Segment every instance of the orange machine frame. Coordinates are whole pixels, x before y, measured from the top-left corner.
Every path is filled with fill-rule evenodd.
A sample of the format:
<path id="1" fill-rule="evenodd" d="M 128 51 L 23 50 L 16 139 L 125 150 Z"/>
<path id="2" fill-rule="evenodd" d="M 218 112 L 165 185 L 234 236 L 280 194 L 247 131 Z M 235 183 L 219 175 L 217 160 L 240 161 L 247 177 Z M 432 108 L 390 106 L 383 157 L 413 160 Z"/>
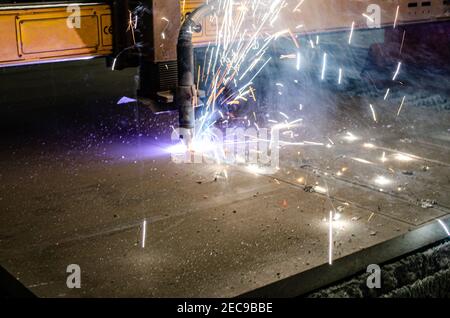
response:
<path id="1" fill-rule="evenodd" d="M 5 5 L 0 5 L 0 67 L 7 66 L 40 63 L 54 61 L 88 58 L 111 55 L 113 51 L 113 39 L 111 9 L 109 5 L 100 3 L 80 3 L 81 15 L 81 28 L 68 28 L 67 21 L 71 14 L 67 9 L 67 4 Z M 367 18 L 363 15 L 370 4 L 375 3 L 382 7 L 381 18 L 382 26 L 387 26 L 395 23 L 399 24 L 418 23 L 450 19 L 450 2 L 441 0 L 418 1 L 410 0 L 341 0 L 287 0 L 288 7 L 281 18 L 280 28 L 303 34 L 345 30 L 349 30 L 352 24 L 356 29 L 367 28 Z M 194 35 L 194 44 L 199 47 L 215 40 L 215 30 L 214 19 L 205 17 L 202 32 Z M 205 2 L 205 0 L 180 0 L 182 15 L 190 12 Z M 299 30 L 298 25 L 303 25 Z"/>
<path id="2" fill-rule="evenodd" d="M 112 51 L 112 43 L 113 37 L 112 33 L 111 12 L 110 5 L 96 4 L 79 4 L 80 10 L 80 28 L 69 28 L 67 22 L 72 12 L 67 9 L 68 5 L 51 4 L 51 5 L 0 6 L 0 66 L 40 63 L 48 61 L 78 59 L 110 55 Z"/>

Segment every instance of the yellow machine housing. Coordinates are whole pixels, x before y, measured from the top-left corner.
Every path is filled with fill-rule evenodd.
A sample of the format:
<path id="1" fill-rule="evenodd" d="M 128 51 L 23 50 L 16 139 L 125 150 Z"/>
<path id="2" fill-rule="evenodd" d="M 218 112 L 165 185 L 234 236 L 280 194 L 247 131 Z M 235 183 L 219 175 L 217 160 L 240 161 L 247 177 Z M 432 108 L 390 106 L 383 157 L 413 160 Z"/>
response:
<path id="1" fill-rule="evenodd" d="M 111 6 L 103 3 L 68 3 L 38 4 L 20 5 L 0 5 L 0 67 L 7 66 L 86 58 L 111 55 L 113 51 L 113 34 Z M 286 0 L 288 7 L 280 18 L 279 28 L 302 34 L 347 30 L 354 24 L 355 29 L 367 28 L 367 19 L 364 15 L 371 4 L 379 5 L 381 9 L 381 25 L 404 24 L 446 20 L 450 19 L 450 1 L 444 0 L 415 1 L 407 0 L 304 0 Z M 204 18 L 202 32 L 193 35 L 194 46 L 203 46 L 215 41 L 217 20 Z M 179 17 L 192 11 L 199 6 L 205 3 L 205 0 L 179 0 L 179 5 L 173 5 L 174 10 L 181 10 Z M 80 28 L 68 28 L 68 22 L 71 18 L 72 13 L 67 6 L 75 4 L 80 7 Z M 171 43 L 172 48 L 155 44 L 155 57 L 159 51 L 175 50 L 176 43 Z M 161 7 L 166 10 L 173 6 L 167 1 Z"/>
<path id="2" fill-rule="evenodd" d="M 42 5 L 30 5 L 0 6 L 0 66 L 17 65 L 47 62 L 48 61 L 88 58 L 110 55 L 112 51 L 112 33 L 111 10 L 109 5 L 99 4 L 79 4 L 80 10 L 80 28 L 70 28 L 68 24 L 71 20 L 72 11 L 68 9 L 68 4 L 62 5 L 54 4 Z"/>

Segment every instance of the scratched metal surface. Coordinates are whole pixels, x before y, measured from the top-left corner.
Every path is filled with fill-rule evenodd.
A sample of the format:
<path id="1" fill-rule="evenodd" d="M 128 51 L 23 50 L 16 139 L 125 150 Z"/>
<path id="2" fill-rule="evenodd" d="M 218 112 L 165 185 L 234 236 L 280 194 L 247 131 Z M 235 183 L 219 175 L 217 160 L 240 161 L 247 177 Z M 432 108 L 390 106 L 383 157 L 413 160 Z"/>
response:
<path id="1" fill-rule="evenodd" d="M 329 262 L 328 218 L 330 209 L 340 210 L 340 219 L 335 222 L 333 244 L 333 260 L 402 235 L 415 228 L 449 214 L 450 121 L 445 94 L 438 88 L 440 96 L 431 101 L 425 97 L 435 94 L 432 89 L 421 89 L 423 97 L 408 91 L 410 98 L 399 119 L 396 115 L 403 94 L 394 94 L 388 102 L 377 104 L 378 122 L 374 123 L 365 97 L 344 94 L 319 87 L 303 97 L 304 108 L 300 110 L 297 105 L 282 103 L 279 110 L 287 112 L 294 118 L 303 118 L 302 125 L 281 136 L 284 141 L 308 141 L 323 145 L 286 145 L 281 148 L 280 170 L 275 175 L 265 176 L 243 166 L 229 167 L 214 165 L 181 165 L 171 162 L 167 147 L 172 125 L 177 121 L 173 114 L 154 115 L 134 105 L 115 105 L 116 98 L 106 103 L 91 96 L 117 94 L 117 87 L 100 86 L 110 76 L 97 65 L 91 79 L 83 79 L 88 91 L 80 98 L 86 100 L 74 119 L 72 112 L 43 110 L 35 119 L 26 118 L 5 124 L 7 133 L 3 134 L 0 155 L 0 264 L 36 294 L 43 297 L 78 297 L 123 296 L 140 297 L 235 296 Z M 82 270 L 82 289 L 70 290 L 66 287 L 66 266 L 79 263 Z M 67 65 L 54 72 L 71 74 L 71 78 L 58 84 L 54 75 L 46 81 L 63 86 L 85 75 L 72 73 L 75 66 Z M 63 103 L 61 93 L 46 95 L 58 99 L 57 105 L 70 105 L 69 90 Z M 143 220 L 147 220 L 145 247 L 141 247 Z M 435 206 L 426 209 L 421 206 L 421 200 L 435 201 Z M 227 168 L 228 178 L 217 178 L 217 173 Z M 35 99 L 37 106 L 45 104 L 45 95 Z M 305 192 L 305 186 L 317 187 L 315 193 Z M 34 90 L 39 91 L 39 84 L 31 80 Z M 24 95 L 20 98 L 27 104 L 30 98 Z"/>

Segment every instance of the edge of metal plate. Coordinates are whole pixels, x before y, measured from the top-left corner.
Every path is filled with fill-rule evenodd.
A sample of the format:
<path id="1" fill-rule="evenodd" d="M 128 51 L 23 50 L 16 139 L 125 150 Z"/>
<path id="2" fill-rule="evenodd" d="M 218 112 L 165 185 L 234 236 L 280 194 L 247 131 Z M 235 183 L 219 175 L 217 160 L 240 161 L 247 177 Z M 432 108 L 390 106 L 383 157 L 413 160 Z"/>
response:
<path id="1" fill-rule="evenodd" d="M 381 243 L 336 260 L 332 266 L 325 264 L 292 276 L 243 294 L 237 297 L 242 298 L 284 298 L 301 297 L 366 271 L 367 267 L 372 264 L 382 265 L 412 253 L 416 251 L 449 239 L 449 237 L 442 225 L 436 220 L 395 238 Z M 450 229 L 450 215 L 439 220 Z"/>

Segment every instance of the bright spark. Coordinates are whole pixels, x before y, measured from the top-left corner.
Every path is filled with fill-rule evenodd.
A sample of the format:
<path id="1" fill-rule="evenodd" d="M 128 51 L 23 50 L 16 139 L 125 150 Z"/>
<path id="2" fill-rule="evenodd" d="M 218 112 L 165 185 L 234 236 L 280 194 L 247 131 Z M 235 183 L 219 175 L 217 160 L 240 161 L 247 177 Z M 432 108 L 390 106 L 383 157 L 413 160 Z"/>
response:
<path id="1" fill-rule="evenodd" d="M 394 22 L 393 28 L 395 29 L 396 28 L 399 15 L 400 6 L 397 6 L 395 17 Z"/>
<path id="2" fill-rule="evenodd" d="M 349 37 L 348 43 L 350 46 L 352 41 L 354 30 L 355 24 L 354 20 L 352 23 Z"/>
<path id="3" fill-rule="evenodd" d="M 450 232 L 447 226 L 442 220 L 438 219 L 439 224 L 442 226 L 448 237 L 449 235 L 450 237 Z"/>
<path id="4" fill-rule="evenodd" d="M 146 240 L 147 223 L 147 221 L 145 220 L 143 221 L 142 230 L 142 248 L 145 248 Z"/>
<path id="5" fill-rule="evenodd" d="M 405 102 L 406 96 L 404 96 L 400 105 L 397 113 L 397 117 L 401 115 L 400 114 L 403 108 Z"/>
<path id="6" fill-rule="evenodd" d="M 378 123 L 376 122 L 378 122 L 377 119 L 376 113 L 374 108 L 372 104 L 370 104 L 370 107 L 372 114 L 374 122 Z"/>
<path id="7" fill-rule="evenodd" d="M 399 62 L 397 66 L 397 68 L 394 75 L 392 80 L 395 81 L 397 78 L 399 74 L 402 64 L 402 62 Z"/>
<path id="8" fill-rule="evenodd" d="M 326 69 L 327 65 L 327 53 L 324 53 L 323 58 L 322 71 L 321 76 L 321 80 L 324 80 L 325 78 Z"/>
<path id="9" fill-rule="evenodd" d="M 333 211 L 330 211 L 329 216 L 329 265 L 332 265 L 333 263 Z"/>

